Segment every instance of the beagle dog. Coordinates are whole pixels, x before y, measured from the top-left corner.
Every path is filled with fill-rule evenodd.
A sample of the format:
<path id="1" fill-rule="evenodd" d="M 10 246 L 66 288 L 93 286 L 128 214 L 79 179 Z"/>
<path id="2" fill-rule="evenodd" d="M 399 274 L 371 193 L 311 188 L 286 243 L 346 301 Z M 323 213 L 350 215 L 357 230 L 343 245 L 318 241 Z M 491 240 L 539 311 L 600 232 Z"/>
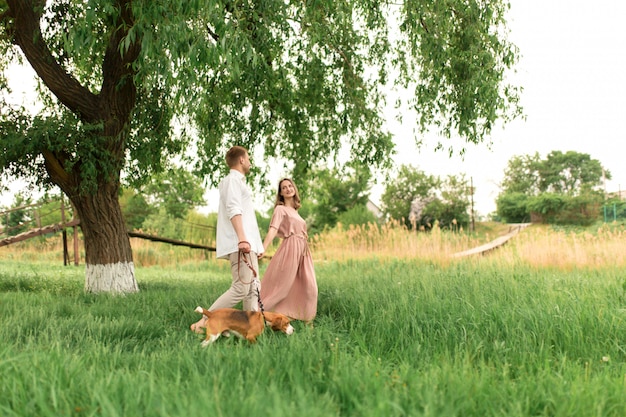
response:
<path id="1" fill-rule="evenodd" d="M 272 312 L 260 312 L 246 311 L 230 308 L 223 308 L 209 311 L 199 306 L 194 310 L 204 315 L 209 319 L 206 322 L 206 337 L 202 344 L 203 348 L 215 341 L 222 335 L 227 335 L 233 333 L 238 336 L 247 340 L 251 343 L 256 343 L 256 337 L 262 333 L 265 327 L 265 322 L 273 331 L 280 331 L 288 335 L 292 334 L 294 330 L 289 318 L 283 314 Z"/>

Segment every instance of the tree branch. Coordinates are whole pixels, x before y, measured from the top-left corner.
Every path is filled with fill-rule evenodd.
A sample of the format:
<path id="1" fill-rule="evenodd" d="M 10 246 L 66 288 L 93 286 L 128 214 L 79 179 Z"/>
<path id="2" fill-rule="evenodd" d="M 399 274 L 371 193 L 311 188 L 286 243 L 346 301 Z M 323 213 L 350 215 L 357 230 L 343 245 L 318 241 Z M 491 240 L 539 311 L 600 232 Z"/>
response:
<path id="1" fill-rule="evenodd" d="M 71 110 L 79 115 L 85 121 L 95 121 L 97 112 L 97 97 L 83 86 L 56 61 L 44 41 L 39 23 L 45 4 L 45 0 L 6 0 L 9 7 L 9 15 L 13 17 L 12 33 L 14 42 L 19 46 L 32 67 L 43 82 L 58 99 Z"/>
<path id="2" fill-rule="evenodd" d="M 102 66 L 103 81 L 101 91 L 101 120 L 107 121 L 104 128 L 106 136 L 117 136 L 128 122 L 136 101 L 136 86 L 133 78 L 136 72 L 131 64 L 137 59 L 141 50 L 141 39 L 138 35 L 132 34 L 137 37 L 126 47 L 123 43 L 129 35 L 134 23 L 134 17 L 132 13 L 132 0 L 117 0 L 117 6 L 120 11 L 121 22 L 116 22 L 107 46 Z"/>

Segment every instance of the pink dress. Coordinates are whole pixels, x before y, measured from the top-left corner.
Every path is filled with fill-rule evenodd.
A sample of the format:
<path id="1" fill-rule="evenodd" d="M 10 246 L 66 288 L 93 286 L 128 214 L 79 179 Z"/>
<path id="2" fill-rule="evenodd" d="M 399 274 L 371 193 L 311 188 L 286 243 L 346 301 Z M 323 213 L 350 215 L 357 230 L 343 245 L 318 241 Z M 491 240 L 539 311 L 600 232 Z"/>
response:
<path id="1" fill-rule="evenodd" d="M 318 291 L 312 257 L 308 245 L 306 223 L 294 208 L 281 205 L 275 207 L 270 226 L 277 229 L 277 237 L 283 239 L 278 249 L 272 258 L 263 276 L 260 295 L 261 301 L 265 310 L 282 313 L 294 319 L 306 321 L 313 320 L 316 315 Z"/>

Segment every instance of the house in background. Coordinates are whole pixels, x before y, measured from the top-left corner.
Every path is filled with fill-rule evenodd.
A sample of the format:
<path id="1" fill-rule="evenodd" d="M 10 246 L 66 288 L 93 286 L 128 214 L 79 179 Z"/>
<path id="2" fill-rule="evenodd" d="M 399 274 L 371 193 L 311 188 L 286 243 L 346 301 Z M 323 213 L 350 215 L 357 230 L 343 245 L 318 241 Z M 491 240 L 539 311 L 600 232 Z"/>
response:
<path id="1" fill-rule="evenodd" d="M 380 208 L 373 202 L 369 199 L 368 200 L 366 204 L 366 208 L 375 215 L 377 219 L 380 219 L 382 216 L 382 212 Z"/>

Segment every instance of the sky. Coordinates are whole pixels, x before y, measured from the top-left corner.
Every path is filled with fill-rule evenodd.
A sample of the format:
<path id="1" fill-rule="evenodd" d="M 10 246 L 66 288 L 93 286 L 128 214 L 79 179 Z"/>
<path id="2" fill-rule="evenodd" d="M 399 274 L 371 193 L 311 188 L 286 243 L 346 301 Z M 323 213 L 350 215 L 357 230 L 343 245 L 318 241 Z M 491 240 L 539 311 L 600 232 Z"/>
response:
<path id="1" fill-rule="evenodd" d="M 509 40 L 519 48 L 521 57 L 514 74 L 509 73 L 509 82 L 523 87 L 521 100 L 526 120 L 517 120 L 493 131 L 491 136 L 492 146 L 468 144 L 463 158 L 457 157 L 449 158 L 446 152 L 433 152 L 436 138 L 418 150 L 409 138 L 412 126 L 389 125 L 395 133 L 398 150 L 397 163 L 410 164 L 429 174 L 443 177 L 463 173 L 472 180 L 476 190 L 474 197 L 475 208 L 479 214 L 485 215 L 495 211 L 495 203 L 508 161 L 515 155 L 531 155 L 538 151 L 542 158 L 553 150 L 578 152 L 588 154 L 612 173 L 612 180 L 607 181 L 605 187 L 608 192 L 626 189 L 626 26 L 622 23 L 626 12 L 626 3 L 622 0 L 598 0 L 592 3 L 580 0 L 512 0 L 508 16 Z M 379 194 L 381 188 L 375 187 Z"/>
<path id="2" fill-rule="evenodd" d="M 479 215 L 486 215 L 496 210 L 495 203 L 508 161 L 514 156 L 538 153 L 543 157 L 553 150 L 585 153 L 598 160 L 613 176 L 605 185 L 606 192 L 626 190 L 626 74 L 626 27 L 621 20 L 626 16 L 626 2 L 622 0 L 597 0 L 593 2 L 578 0 L 510 0 L 511 8 L 508 14 L 509 40 L 520 49 L 520 59 L 513 72 L 508 74 L 508 82 L 523 87 L 521 102 L 526 117 L 494 129 L 490 138 L 491 144 L 467 145 L 463 158 L 456 155 L 450 158 L 447 152 L 435 152 L 434 147 L 439 139 L 434 135 L 425 137 L 425 143 L 418 150 L 413 139 L 413 127 L 408 116 L 401 125 L 390 118 L 388 128 L 394 136 L 397 147 L 396 164 L 413 165 L 428 174 L 442 177 L 463 174 L 473 182 L 475 188 L 474 205 Z M 383 185 L 373 186 L 371 198 L 375 203 L 379 203 Z M 12 195 L 0 194 L 0 205 L 10 206 Z M 215 203 L 215 194 L 212 190 L 207 197 Z M 17 96 L 16 101 L 25 100 Z M 210 206 L 209 212 L 217 207 Z"/>

